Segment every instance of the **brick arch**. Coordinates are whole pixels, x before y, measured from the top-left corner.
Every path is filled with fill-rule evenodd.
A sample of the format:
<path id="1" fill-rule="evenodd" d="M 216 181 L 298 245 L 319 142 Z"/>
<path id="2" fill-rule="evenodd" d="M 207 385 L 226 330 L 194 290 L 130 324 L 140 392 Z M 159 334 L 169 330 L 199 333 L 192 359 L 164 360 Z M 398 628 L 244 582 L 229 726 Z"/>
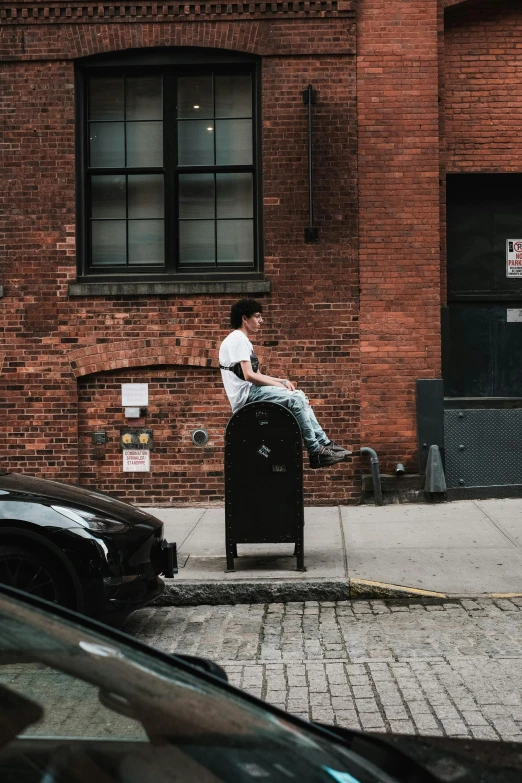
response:
<path id="1" fill-rule="evenodd" d="M 165 365 L 182 365 L 218 369 L 217 348 L 217 342 L 191 337 L 176 336 L 178 337 L 150 337 L 100 344 L 94 344 L 71 352 L 68 357 L 72 371 L 76 378 L 101 372 L 126 368 Z"/>
<path id="2" fill-rule="evenodd" d="M 442 0 L 442 6 L 444 9 L 455 5 L 463 4 L 469 1 L 470 0 Z"/>
<path id="3" fill-rule="evenodd" d="M 264 36 L 260 34 L 260 23 L 255 21 L 230 21 L 217 22 L 213 21 L 182 23 L 178 22 L 158 24 L 149 23 L 133 24 L 124 23 L 71 26 L 69 41 L 69 56 L 74 59 L 92 55 L 132 49 L 143 49 L 155 47 L 195 47 L 224 49 L 254 54 L 262 54 Z"/>

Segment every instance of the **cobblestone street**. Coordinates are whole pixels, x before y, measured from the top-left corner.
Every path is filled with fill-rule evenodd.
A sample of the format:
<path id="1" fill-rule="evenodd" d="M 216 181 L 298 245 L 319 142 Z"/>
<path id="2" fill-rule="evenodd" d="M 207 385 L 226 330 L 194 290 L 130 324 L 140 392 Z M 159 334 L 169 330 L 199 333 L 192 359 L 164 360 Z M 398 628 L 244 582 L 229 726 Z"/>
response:
<path id="1" fill-rule="evenodd" d="M 226 668 L 232 684 L 304 718 L 370 730 L 522 741 L 522 599 L 483 600 L 450 601 L 440 605 L 404 604 L 380 601 L 307 602 L 285 604 L 149 608 L 138 611 L 127 620 L 124 630 L 161 649 L 212 658 Z"/>

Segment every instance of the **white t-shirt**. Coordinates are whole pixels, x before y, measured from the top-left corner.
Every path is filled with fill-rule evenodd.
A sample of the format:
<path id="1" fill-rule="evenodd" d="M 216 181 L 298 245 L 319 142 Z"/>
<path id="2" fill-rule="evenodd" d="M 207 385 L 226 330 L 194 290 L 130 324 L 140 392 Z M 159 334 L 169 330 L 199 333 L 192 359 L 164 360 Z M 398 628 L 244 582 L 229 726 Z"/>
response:
<path id="1" fill-rule="evenodd" d="M 241 330 L 234 330 L 225 338 L 221 344 L 219 352 L 219 363 L 225 367 L 229 367 L 239 362 L 251 360 L 252 355 L 254 354 L 252 343 Z M 230 402 L 233 413 L 246 404 L 252 383 L 241 379 L 231 370 L 221 370 L 224 387 Z"/>

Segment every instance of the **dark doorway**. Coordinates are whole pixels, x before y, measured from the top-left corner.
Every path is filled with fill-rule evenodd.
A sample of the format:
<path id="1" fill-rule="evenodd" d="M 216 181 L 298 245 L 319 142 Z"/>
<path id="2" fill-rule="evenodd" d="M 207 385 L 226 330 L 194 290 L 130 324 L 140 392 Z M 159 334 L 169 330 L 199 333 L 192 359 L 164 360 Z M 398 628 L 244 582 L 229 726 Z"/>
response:
<path id="1" fill-rule="evenodd" d="M 522 397 L 522 277 L 508 276 L 507 253 L 510 241 L 522 240 L 522 173 L 510 174 L 453 174 L 447 176 L 447 261 L 448 305 L 443 314 L 443 349 L 445 396 L 460 398 L 505 398 Z"/>
<path id="2" fill-rule="evenodd" d="M 453 174 L 447 176 L 447 265 L 448 303 L 443 312 L 443 343 L 445 472 L 449 499 L 522 496 L 522 275 L 518 276 L 522 269 L 522 174 L 511 174 Z M 516 241 L 520 240 L 519 257 Z"/>

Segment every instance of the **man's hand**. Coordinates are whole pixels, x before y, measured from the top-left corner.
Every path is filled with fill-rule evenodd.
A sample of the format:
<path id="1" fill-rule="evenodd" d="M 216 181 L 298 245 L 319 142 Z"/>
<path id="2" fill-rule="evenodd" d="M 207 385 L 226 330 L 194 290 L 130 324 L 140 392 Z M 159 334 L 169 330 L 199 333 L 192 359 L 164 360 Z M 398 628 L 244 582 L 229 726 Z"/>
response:
<path id="1" fill-rule="evenodd" d="M 282 384 L 290 391 L 296 391 L 296 385 L 288 379 L 284 379 L 283 381 L 282 379 Z"/>

